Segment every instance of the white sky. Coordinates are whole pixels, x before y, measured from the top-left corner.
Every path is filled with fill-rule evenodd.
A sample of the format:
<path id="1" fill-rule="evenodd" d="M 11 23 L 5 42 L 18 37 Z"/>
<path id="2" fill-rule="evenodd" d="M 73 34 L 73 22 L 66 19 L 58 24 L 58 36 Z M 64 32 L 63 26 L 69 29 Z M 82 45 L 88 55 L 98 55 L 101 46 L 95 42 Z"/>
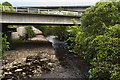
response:
<path id="1" fill-rule="evenodd" d="M 9 2 L 14 6 L 78 6 L 76 5 L 80 6 L 89 5 L 93 5 L 97 2 L 101 0 L 0 0 L 2 2 L 8 1 Z"/>

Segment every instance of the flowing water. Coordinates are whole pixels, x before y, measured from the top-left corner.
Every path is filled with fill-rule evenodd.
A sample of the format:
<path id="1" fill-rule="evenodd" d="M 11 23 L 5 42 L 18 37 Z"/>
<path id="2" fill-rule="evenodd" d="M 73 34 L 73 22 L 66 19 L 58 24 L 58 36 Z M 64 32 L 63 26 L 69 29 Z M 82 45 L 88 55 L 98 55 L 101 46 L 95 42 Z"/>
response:
<path id="1" fill-rule="evenodd" d="M 54 78 L 77 78 L 81 79 L 85 78 L 83 79 L 88 79 L 89 74 L 88 76 L 88 74 L 89 66 L 83 58 L 78 55 L 74 53 L 70 53 L 68 49 L 66 48 L 68 47 L 67 43 L 64 42 L 59 40 L 58 37 L 59 36 L 55 36 L 52 35 L 48 36 L 45 38 L 50 41 L 51 43 L 52 41 L 52 46 L 53 46 L 55 50 L 55 54 L 63 68 L 54 74 L 53 74 L 49 76 L 54 76 Z M 48 75 L 47 76 L 48 78 Z"/>

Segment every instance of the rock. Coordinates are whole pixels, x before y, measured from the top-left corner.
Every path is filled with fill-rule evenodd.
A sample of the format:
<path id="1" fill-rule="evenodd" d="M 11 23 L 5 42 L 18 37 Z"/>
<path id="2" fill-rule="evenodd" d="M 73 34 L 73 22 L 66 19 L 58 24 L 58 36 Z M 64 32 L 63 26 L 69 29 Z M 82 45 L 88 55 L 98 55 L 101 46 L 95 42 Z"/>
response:
<path id="1" fill-rule="evenodd" d="M 3 74 L 4 75 L 6 75 L 4 77 L 10 76 L 11 77 L 15 77 L 16 79 L 17 75 L 19 77 L 23 76 L 21 77 L 26 77 L 24 76 L 28 77 L 37 76 L 38 75 L 39 76 L 43 74 L 41 73 L 51 72 L 49 71 L 55 72 L 55 69 L 54 70 L 53 65 L 55 67 L 56 65 L 55 60 L 51 60 L 51 58 L 47 58 L 47 57 L 42 58 L 39 56 L 29 56 L 26 58 L 22 58 L 22 62 L 21 60 L 17 59 L 17 60 L 4 66 L 3 68 L 2 66 Z M 56 58 L 55 55 L 52 55 L 52 58 Z M 44 57 L 46 55 L 45 53 Z M 21 63 L 19 62 L 21 61 Z"/>
<path id="2" fill-rule="evenodd" d="M 29 66 L 33 63 L 28 62 L 30 63 L 27 63 L 25 64 Z"/>
<path id="3" fill-rule="evenodd" d="M 15 72 L 19 72 L 23 70 L 24 69 L 19 69 L 15 70 Z"/>
<path id="4" fill-rule="evenodd" d="M 51 55 L 51 59 L 55 60 L 54 59 L 57 57 L 55 55 Z"/>
<path id="5" fill-rule="evenodd" d="M 52 63 L 48 63 L 48 66 L 54 66 L 56 64 Z"/>
<path id="6" fill-rule="evenodd" d="M 49 59 L 46 58 L 42 58 L 44 59 L 40 59 L 40 61 L 47 61 Z"/>
<path id="7" fill-rule="evenodd" d="M 37 70 L 32 71 L 35 73 L 37 73 Z"/>
<path id="8" fill-rule="evenodd" d="M 25 62 L 26 60 L 26 58 L 22 58 L 22 61 Z"/>
<path id="9" fill-rule="evenodd" d="M 21 74 L 26 75 L 26 73 L 24 72 Z"/>
<path id="10" fill-rule="evenodd" d="M 12 72 L 4 72 L 5 76 L 6 75 L 12 74 Z"/>
<path id="11" fill-rule="evenodd" d="M 44 53 L 39 53 L 39 55 L 41 58 L 45 58 L 48 54 L 49 53 L 46 53 L 42 52 Z"/>
<path id="12" fill-rule="evenodd" d="M 30 77 L 32 77 L 32 75 L 27 75 Z"/>
<path id="13" fill-rule="evenodd" d="M 12 74 L 12 72 L 9 72 L 9 74 Z"/>
<path id="14" fill-rule="evenodd" d="M 17 62 L 13 62 L 13 64 L 17 64 Z"/>

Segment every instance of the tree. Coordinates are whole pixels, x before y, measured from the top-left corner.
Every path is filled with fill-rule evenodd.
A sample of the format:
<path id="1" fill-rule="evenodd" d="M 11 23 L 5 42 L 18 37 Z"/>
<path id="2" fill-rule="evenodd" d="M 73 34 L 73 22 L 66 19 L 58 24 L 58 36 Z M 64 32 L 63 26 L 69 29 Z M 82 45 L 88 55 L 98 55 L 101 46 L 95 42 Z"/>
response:
<path id="1" fill-rule="evenodd" d="M 74 43 L 73 48 L 75 49 L 71 50 L 77 53 L 80 53 L 84 58 L 85 59 L 91 64 L 91 68 L 89 71 L 90 76 L 89 77 L 93 79 L 108 80 L 119 80 L 120 78 L 120 41 L 120 1 L 118 2 L 99 2 L 95 4 L 97 5 L 91 6 L 89 9 L 88 7 L 86 11 L 81 17 L 81 26 L 74 32 L 77 32 L 74 39 L 71 40 L 74 40 L 72 44 Z"/>
<path id="2" fill-rule="evenodd" d="M 8 2 L 3 2 L 2 5 L 5 6 L 12 6 L 12 4 Z"/>

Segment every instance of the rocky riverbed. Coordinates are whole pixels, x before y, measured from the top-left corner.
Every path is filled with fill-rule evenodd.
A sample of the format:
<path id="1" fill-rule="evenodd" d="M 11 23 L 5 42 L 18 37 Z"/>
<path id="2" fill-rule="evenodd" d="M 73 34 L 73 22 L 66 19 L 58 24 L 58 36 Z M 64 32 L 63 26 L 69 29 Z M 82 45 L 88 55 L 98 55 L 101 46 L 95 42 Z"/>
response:
<path id="1" fill-rule="evenodd" d="M 68 49 L 67 48 L 66 43 L 60 41 L 55 39 L 56 38 L 52 36 L 51 40 L 55 42 L 50 42 L 42 35 L 37 33 L 38 35 L 30 40 L 18 42 L 15 42 L 11 43 L 11 50 L 4 53 L 4 56 L 2 70 L 3 77 L 2 75 L 2 80 L 8 79 L 19 80 L 17 79 L 22 80 L 24 77 L 24 80 L 33 80 L 46 79 L 44 80 L 54 79 L 54 80 L 59 78 L 60 80 L 64 79 L 73 80 L 88 80 L 89 74 L 88 75 L 89 66 L 86 62 L 82 57 L 78 55 L 73 53 L 69 53 Z M 37 31 L 38 33 L 38 30 Z"/>
<path id="2" fill-rule="evenodd" d="M 55 59 L 51 59 L 47 53 L 41 53 L 41 55 L 35 56 L 29 56 L 25 58 L 21 58 L 21 60 L 17 60 L 17 59 L 14 61 L 10 63 L 9 64 L 7 60 L 4 60 L 4 63 L 8 63 L 2 67 L 2 71 L 3 77 L 2 79 L 16 79 L 29 78 L 35 76 L 41 76 L 41 74 L 43 74 L 53 72 L 55 71 L 55 67 L 59 64 L 58 63 L 57 64 L 58 60 L 54 58 Z M 54 55 L 50 56 L 53 57 L 53 56 Z"/>

